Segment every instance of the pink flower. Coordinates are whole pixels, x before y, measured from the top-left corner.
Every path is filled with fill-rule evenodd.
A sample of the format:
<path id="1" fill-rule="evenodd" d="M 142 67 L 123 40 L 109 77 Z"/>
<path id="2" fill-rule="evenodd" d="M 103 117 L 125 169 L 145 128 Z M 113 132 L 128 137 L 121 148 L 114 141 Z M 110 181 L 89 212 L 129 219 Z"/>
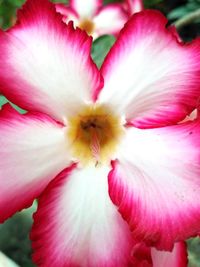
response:
<path id="1" fill-rule="evenodd" d="M 0 31 L 0 87 L 4 95 L 11 101 L 29 111 L 23 116 L 8 105 L 4 106 L 0 113 L 0 186 L 1 190 L 0 205 L 0 218 L 2 222 L 23 208 L 30 206 L 34 199 L 39 197 L 39 206 L 34 218 L 34 223 L 31 235 L 34 252 L 33 260 L 38 266 L 69 267 L 126 267 L 134 265 L 132 255 L 135 242 L 143 242 L 158 249 L 172 250 L 174 242 L 185 239 L 200 232 L 200 138 L 200 123 L 199 118 L 179 124 L 195 107 L 200 93 L 200 39 L 188 44 L 179 43 L 174 32 L 166 28 L 167 19 L 157 11 L 145 11 L 135 14 L 125 26 L 99 71 L 90 56 L 92 40 L 86 33 L 62 22 L 60 14 L 56 13 L 55 6 L 46 0 L 29 0 L 18 14 L 19 20 L 15 27 L 6 32 Z"/>
<path id="2" fill-rule="evenodd" d="M 72 20 L 76 26 L 86 31 L 90 35 L 91 35 L 95 38 L 105 34 L 118 34 L 121 29 L 124 25 L 128 18 L 128 14 L 124 10 L 121 4 L 108 4 L 105 6 L 103 6 L 103 0 L 69 0 L 69 5 L 67 6 L 63 4 L 56 4 L 57 11 L 63 15 L 63 21 L 67 23 Z"/>

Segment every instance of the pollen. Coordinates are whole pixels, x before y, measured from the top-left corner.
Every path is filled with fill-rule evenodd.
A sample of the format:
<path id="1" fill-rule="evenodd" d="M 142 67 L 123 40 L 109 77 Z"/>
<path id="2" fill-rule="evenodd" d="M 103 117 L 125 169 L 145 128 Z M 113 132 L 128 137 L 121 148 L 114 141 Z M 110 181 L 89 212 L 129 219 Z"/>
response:
<path id="1" fill-rule="evenodd" d="M 85 164 L 92 161 L 97 165 L 100 163 L 110 160 L 114 154 L 124 132 L 124 129 L 120 118 L 116 115 L 113 112 L 109 107 L 101 105 L 91 105 L 83 108 L 73 117 L 69 118 L 68 123 L 68 128 L 67 135 L 70 145 L 72 151 L 72 155 L 82 163 Z"/>
<path id="2" fill-rule="evenodd" d="M 80 27 L 81 29 L 86 31 L 88 35 L 92 35 L 93 31 L 94 33 L 95 24 L 90 20 L 86 18 L 82 20 L 79 25 L 79 29 Z"/>

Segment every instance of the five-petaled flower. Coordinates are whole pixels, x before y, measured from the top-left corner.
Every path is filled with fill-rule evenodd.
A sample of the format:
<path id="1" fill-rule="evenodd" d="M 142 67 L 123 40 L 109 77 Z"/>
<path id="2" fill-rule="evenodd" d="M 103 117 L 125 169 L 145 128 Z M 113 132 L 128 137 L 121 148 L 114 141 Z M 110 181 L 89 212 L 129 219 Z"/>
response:
<path id="1" fill-rule="evenodd" d="M 6 32 L 0 32 L 0 84 L 0 88 L 8 99 L 28 111 L 25 115 L 21 115 L 8 104 L 3 107 L 0 113 L 0 186 L 1 190 L 0 205 L 0 218 L 2 222 L 21 209 L 29 206 L 35 198 L 39 198 L 39 206 L 34 218 L 34 223 L 31 235 L 34 252 L 33 259 L 38 266 L 71 267 L 125 267 L 133 265 L 133 252 L 135 242 L 143 242 L 158 249 L 171 250 L 174 243 L 194 235 L 200 231 L 200 118 L 181 122 L 195 108 L 200 92 L 200 43 L 198 39 L 186 45 L 178 41 L 174 30 L 166 28 L 167 21 L 164 16 L 157 11 L 146 10 L 136 14 L 128 21 L 108 55 L 99 71 L 90 56 L 92 38 L 79 29 L 74 30 L 72 24 L 67 25 L 63 22 L 60 14 L 56 13 L 54 5 L 46 0 L 28 0 L 22 9 L 18 13 L 18 24 Z"/>
<path id="2" fill-rule="evenodd" d="M 109 34 L 114 34 L 114 35 L 118 34 L 121 29 L 124 25 L 128 18 L 127 12 L 125 11 L 120 3 L 110 4 L 103 6 L 103 0 L 69 0 L 69 5 L 60 4 L 56 4 L 57 11 L 63 15 L 63 21 L 67 23 L 70 21 L 73 21 L 75 25 L 84 30 L 90 35 L 96 38 L 102 35 Z"/>

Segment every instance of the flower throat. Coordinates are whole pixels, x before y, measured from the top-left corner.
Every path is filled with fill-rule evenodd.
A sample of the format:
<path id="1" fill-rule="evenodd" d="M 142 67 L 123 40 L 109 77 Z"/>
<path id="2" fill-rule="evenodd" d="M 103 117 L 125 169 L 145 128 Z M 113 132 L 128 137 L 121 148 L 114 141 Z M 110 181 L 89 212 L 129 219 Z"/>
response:
<path id="1" fill-rule="evenodd" d="M 113 114 L 113 113 L 107 106 L 91 105 L 83 108 L 77 115 L 70 118 L 69 120 L 68 137 L 70 141 L 73 156 L 79 160 L 83 163 L 87 163 L 90 161 L 94 161 L 96 165 L 101 162 L 109 159 L 114 153 L 116 149 L 118 143 L 123 133 L 123 127 L 119 117 Z"/>

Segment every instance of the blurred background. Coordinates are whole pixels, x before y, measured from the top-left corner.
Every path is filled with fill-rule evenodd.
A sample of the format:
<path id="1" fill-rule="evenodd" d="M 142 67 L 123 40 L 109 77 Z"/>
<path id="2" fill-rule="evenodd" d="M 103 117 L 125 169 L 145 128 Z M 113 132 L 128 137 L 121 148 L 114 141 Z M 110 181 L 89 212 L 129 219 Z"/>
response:
<path id="1" fill-rule="evenodd" d="M 32 223 L 32 215 L 36 209 L 37 205 L 35 201 L 32 207 L 17 214 L 0 226 L 0 250 L 22 267 L 31 267 L 35 266 L 31 260 L 31 246 L 29 238 L 29 233 Z M 161 10 L 169 19 L 169 24 L 174 23 L 178 26 L 178 30 L 181 36 L 184 41 L 189 41 L 198 36 L 200 36 L 200 0 L 170 0 L 166 1 L 160 0 L 145 0 L 144 2 L 145 8 L 152 8 Z M 0 0 L 0 27 L 5 30 L 12 26 L 16 20 L 16 10 L 21 7 L 26 0 Z M 115 41 L 114 36 L 103 36 L 94 41 L 92 52 L 92 56 L 98 67 L 100 67 L 105 56 Z M 189 256 L 189 267 L 200 267 L 200 238 L 194 238 L 187 241 Z M 0 95 L 0 106 L 7 102 L 7 99 Z M 119 2 L 121 1 L 104 0 L 105 4 L 112 2 Z M 59 1 L 54 1 L 52 2 L 67 3 L 69 2 L 66 0 L 61 0 Z M 23 113 L 24 111 L 15 106 L 16 109 Z M 7 267 L 5 266 L 0 263 L 0 267 Z"/>

